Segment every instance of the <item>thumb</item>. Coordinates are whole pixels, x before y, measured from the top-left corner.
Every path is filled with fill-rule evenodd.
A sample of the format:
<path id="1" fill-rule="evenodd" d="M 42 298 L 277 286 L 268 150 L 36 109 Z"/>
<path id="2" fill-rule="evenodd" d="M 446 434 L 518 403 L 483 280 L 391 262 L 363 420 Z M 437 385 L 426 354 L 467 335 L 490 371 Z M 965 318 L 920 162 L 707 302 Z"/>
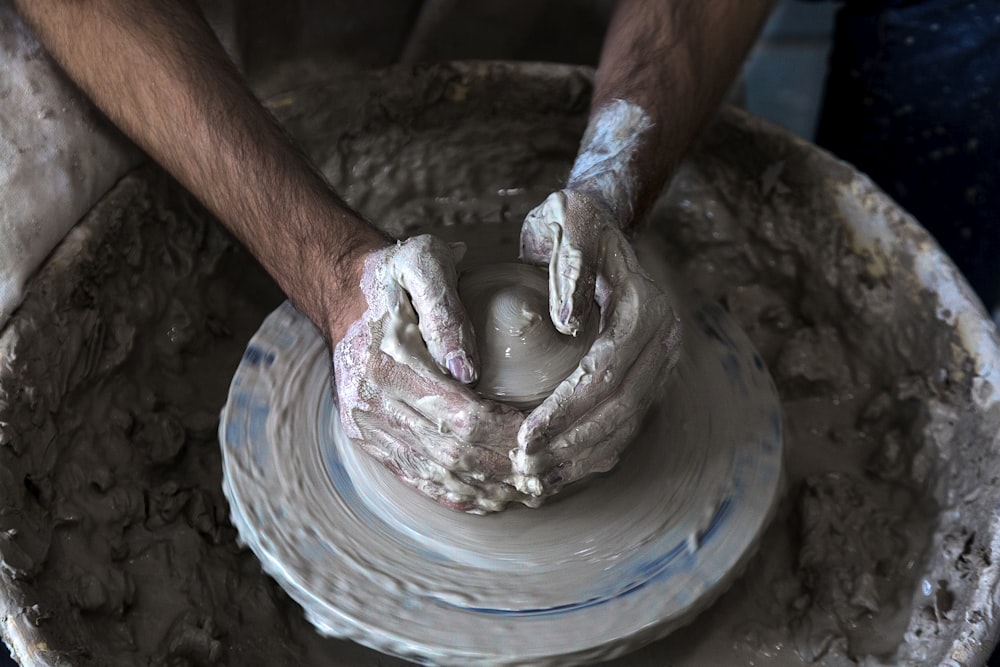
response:
<path id="1" fill-rule="evenodd" d="M 577 196 L 571 191 L 558 194 L 549 209 L 551 222 L 558 226 L 559 233 L 555 236 L 549 264 L 549 302 L 550 316 L 556 329 L 564 334 L 576 336 L 585 325 L 593 308 L 599 245 L 603 227 L 602 213 L 594 208 L 589 199 Z"/>
<path id="2" fill-rule="evenodd" d="M 409 239 L 396 257 L 398 282 L 407 293 L 418 318 L 419 331 L 434 361 L 460 382 L 468 384 L 477 380 L 477 359 L 474 336 L 464 307 L 460 300 L 457 289 L 457 272 L 455 268 L 455 257 L 465 249 L 451 246 L 432 236 L 424 235 Z"/>

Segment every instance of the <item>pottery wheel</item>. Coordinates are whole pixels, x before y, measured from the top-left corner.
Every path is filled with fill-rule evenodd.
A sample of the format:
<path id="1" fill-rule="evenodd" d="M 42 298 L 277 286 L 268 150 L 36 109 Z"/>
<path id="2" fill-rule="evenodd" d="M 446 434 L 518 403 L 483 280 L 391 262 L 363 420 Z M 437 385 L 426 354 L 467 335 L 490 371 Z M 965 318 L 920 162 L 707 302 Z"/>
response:
<path id="1" fill-rule="evenodd" d="M 226 491 L 239 535 L 320 631 L 427 664 L 566 664 L 613 657 L 670 633 L 715 599 L 741 570 L 775 508 L 781 480 L 782 425 L 774 384 L 743 332 L 719 306 L 699 296 L 673 294 L 684 329 L 683 351 L 663 398 L 653 408 L 642 433 L 615 470 L 539 509 L 516 507 L 488 516 L 467 515 L 443 508 L 402 484 L 343 437 L 331 393 L 328 351 L 313 325 L 287 302 L 270 315 L 252 339 L 233 380 L 220 425 Z"/>

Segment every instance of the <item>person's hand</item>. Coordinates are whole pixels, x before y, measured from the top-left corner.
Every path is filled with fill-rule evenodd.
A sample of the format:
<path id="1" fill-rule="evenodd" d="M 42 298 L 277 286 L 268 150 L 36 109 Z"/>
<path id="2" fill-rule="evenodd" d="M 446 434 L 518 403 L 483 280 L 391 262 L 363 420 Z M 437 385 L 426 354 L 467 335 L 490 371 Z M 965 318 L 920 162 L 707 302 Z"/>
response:
<path id="1" fill-rule="evenodd" d="M 555 327 L 565 334 L 576 335 L 594 303 L 600 308 L 600 334 L 578 366 L 525 420 L 518 431 L 518 449 L 510 453 L 520 491 L 543 498 L 592 473 L 610 471 L 641 425 L 643 417 L 679 357 L 680 325 L 667 297 L 642 269 L 610 206 L 596 197 L 570 188 L 553 194 L 527 215 L 521 231 L 521 260 L 549 266 L 550 314 Z"/>
<path id="2" fill-rule="evenodd" d="M 511 407 L 482 399 L 466 386 L 476 380 L 476 353 L 473 335 L 457 293 L 456 263 L 465 249 L 424 234 L 370 253 L 363 261 L 361 285 L 365 311 L 335 346 L 333 357 L 337 402 L 346 435 L 411 487 L 454 509 L 475 512 L 498 511 L 509 501 L 524 496 L 504 480 L 512 473 L 509 453 L 524 415 Z"/>

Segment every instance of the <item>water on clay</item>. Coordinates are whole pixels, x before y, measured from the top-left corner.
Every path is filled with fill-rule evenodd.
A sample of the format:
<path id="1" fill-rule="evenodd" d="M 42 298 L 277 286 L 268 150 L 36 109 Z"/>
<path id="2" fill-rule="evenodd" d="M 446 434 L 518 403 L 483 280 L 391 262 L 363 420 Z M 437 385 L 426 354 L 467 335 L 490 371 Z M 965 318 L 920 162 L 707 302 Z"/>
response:
<path id="1" fill-rule="evenodd" d="M 458 290 L 476 338 L 480 361 L 479 374 L 475 389 L 478 394 L 488 399 L 501 401 L 525 411 L 535 408 L 574 370 L 595 339 L 598 329 L 597 315 L 594 311 L 579 335 L 574 337 L 560 335 L 548 317 L 548 275 L 545 269 L 508 261 L 467 268 L 462 273 Z M 510 260 L 509 253 L 500 259 Z"/>
<path id="2" fill-rule="evenodd" d="M 189 199 L 155 170 L 147 168 L 127 178 L 92 214 L 112 221 L 110 237 L 86 248 L 86 278 L 71 287 L 66 314 L 48 312 L 40 299 L 29 300 L 9 332 L 5 372 L 33 379 L 15 396 L 4 397 L 0 419 L 11 426 L 0 455 L 33 472 L 22 479 L 0 479 L 5 506 L 23 503 L 33 511 L 1 517 L 6 554 L 3 567 L 19 584 L 25 618 L 51 637 L 35 656 L 68 664 L 157 665 L 392 665 L 404 663 L 347 642 L 321 638 L 236 539 L 222 494 L 216 418 L 246 341 L 281 296 L 263 273 Z M 937 447 L 954 415 L 946 378 L 925 377 L 895 363 L 884 352 L 893 334 L 843 324 L 852 309 L 879 308 L 879 284 L 868 282 L 853 305 L 830 302 L 822 282 L 802 279 L 816 253 L 839 253 L 822 239 L 806 238 L 795 219 L 763 218 L 749 229 L 736 222 L 752 205 L 740 200 L 726 174 L 700 172 L 697 161 L 682 172 L 671 193 L 654 211 L 652 225 L 664 231 L 662 251 L 682 278 L 719 299 L 740 321 L 772 370 L 782 396 L 789 453 L 786 497 L 778 516 L 739 582 L 689 628 L 619 660 L 621 665 L 775 665 L 885 663 L 919 655 L 919 636 L 947 620 L 958 579 L 924 580 L 924 553 L 938 520 L 933 499 Z M 583 124 L 546 126 L 557 119 L 470 120 L 461 132 L 448 126 L 414 135 L 391 128 L 354 135 L 312 152 L 349 202 L 396 234 L 430 226 L 454 237 L 470 224 L 511 225 L 494 251 L 515 258 L 517 222 L 561 181 L 568 168 Z M 976 572 L 974 535 L 946 534 L 967 570 Z M 919 628 L 910 622 L 913 606 L 926 610 Z M 33 377 L 32 367 L 57 367 L 61 372 Z M 44 398 L 65 391 L 67 398 L 57 405 Z"/>

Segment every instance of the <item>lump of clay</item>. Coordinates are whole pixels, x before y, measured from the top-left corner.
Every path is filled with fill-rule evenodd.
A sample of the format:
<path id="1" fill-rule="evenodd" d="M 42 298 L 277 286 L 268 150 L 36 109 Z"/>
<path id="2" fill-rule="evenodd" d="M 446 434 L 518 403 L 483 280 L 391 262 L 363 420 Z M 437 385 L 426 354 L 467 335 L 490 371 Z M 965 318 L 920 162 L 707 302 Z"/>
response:
<path id="1" fill-rule="evenodd" d="M 574 337 L 561 334 L 554 328 L 548 313 L 548 276 L 544 269 L 514 262 L 479 266 L 462 274 L 459 284 L 459 292 L 475 332 L 480 358 L 480 377 L 475 389 L 481 396 L 523 409 L 531 409 L 539 404 L 573 371 L 596 337 L 598 326 L 595 308 L 580 334 Z"/>

